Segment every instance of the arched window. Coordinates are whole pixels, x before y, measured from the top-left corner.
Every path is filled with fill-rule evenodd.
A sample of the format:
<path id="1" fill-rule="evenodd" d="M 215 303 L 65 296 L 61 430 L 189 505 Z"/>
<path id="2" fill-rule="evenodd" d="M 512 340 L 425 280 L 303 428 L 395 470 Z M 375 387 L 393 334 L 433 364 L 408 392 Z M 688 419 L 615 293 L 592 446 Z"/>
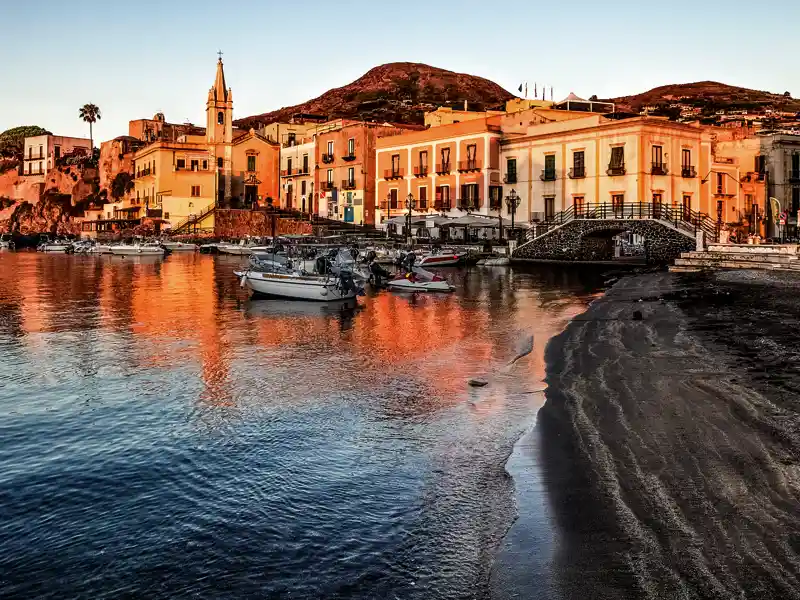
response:
<path id="1" fill-rule="evenodd" d="M 221 110 L 219 113 L 218 111 L 218 124 L 220 124 L 220 125 L 224 124 L 224 114 Z"/>

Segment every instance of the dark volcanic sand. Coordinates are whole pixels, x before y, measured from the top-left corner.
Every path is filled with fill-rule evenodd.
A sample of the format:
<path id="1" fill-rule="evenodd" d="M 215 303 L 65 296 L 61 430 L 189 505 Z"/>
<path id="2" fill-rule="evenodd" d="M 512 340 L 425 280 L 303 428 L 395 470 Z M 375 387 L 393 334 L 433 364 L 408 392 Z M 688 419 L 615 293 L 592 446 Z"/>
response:
<path id="1" fill-rule="evenodd" d="M 734 598 L 785 599 L 800 598 L 800 377 L 800 280 L 797 276 L 732 272 L 707 275 L 653 274 L 624 278 L 549 344 L 547 405 L 539 412 L 538 434 L 551 504 L 562 537 L 554 566 L 558 595 L 568 598 Z"/>

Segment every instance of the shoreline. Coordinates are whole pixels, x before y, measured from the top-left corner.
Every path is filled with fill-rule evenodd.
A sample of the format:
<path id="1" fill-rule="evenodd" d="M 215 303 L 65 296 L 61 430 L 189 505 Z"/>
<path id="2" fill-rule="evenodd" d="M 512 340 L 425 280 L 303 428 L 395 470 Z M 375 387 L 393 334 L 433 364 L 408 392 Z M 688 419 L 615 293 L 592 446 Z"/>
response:
<path id="1" fill-rule="evenodd" d="M 508 465 L 521 453 L 540 458 L 541 478 L 532 470 L 514 475 L 515 499 L 533 485 L 542 485 L 557 533 L 549 581 L 542 582 L 537 559 L 520 552 L 510 561 L 507 545 L 533 531 L 531 516 L 520 511 L 497 552 L 495 567 L 506 572 L 492 575 L 494 597 L 543 597 L 642 598 L 800 598 L 800 441 L 796 432 L 800 417 L 797 395 L 785 393 L 800 389 L 792 361 L 774 359 L 771 364 L 775 378 L 757 377 L 763 365 L 737 347 L 740 336 L 730 323 L 750 323 L 754 329 L 779 305 L 788 318 L 800 323 L 794 299 L 800 289 L 800 278 L 788 282 L 766 274 L 734 273 L 681 276 L 661 273 L 623 277 L 548 343 L 545 353 L 547 372 L 544 406 L 538 411 L 535 427 L 517 442 Z M 800 352 L 786 332 L 785 321 L 777 329 L 752 333 L 750 343 L 783 348 L 775 354 Z"/>

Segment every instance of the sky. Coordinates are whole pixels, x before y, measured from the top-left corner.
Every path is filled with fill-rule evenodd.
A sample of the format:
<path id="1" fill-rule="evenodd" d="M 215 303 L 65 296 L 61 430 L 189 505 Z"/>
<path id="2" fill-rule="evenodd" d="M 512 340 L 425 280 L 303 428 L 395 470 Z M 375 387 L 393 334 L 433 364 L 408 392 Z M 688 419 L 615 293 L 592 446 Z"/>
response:
<path id="1" fill-rule="evenodd" d="M 355 80 L 376 65 L 406 60 L 485 77 L 514 92 L 522 82 L 553 87 L 556 100 L 573 91 L 580 96 L 614 97 L 641 92 L 663 84 L 710 80 L 800 97 L 800 74 L 796 36 L 800 15 L 800 0 L 727 1 L 713 0 L 658 2 L 624 0 L 518 1 L 356 1 L 191 1 L 81 2 L 0 0 L 4 55 L 0 65 L 0 131 L 19 125 L 39 125 L 59 135 L 88 137 L 88 126 L 77 118 L 80 105 L 90 102 L 100 106 L 102 118 L 94 127 L 95 143 L 128 133 L 128 121 L 164 112 L 168 121 L 204 124 L 207 93 L 213 82 L 218 49 L 223 52 L 227 84 L 233 89 L 235 119 L 297 104 Z"/>

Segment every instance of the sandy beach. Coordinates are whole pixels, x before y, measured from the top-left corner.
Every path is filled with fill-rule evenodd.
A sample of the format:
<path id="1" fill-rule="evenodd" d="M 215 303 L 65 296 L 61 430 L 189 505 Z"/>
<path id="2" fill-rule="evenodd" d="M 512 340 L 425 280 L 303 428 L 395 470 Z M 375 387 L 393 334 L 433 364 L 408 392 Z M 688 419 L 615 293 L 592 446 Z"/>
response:
<path id="1" fill-rule="evenodd" d="M 623 278 L 548 345 L 546 357 L 548 367 L 546 401 L 532 439 L 538 440 L 544 480 L 560 539 L 553 565 L 553 596 L 568 598 L 800 598 L 800 374 L 796 368 L 800 345 L 800 278 L 781 275 L 732 272 L 706 275 L 645 274 Z M 501 597 L 515 597 L 515 582 L 527 580 L 524 559 L 509 560 Z M 527 527 L 523 512 L 512 530 Z M 524 476 L 515 485 L 527 485 Z"/>

